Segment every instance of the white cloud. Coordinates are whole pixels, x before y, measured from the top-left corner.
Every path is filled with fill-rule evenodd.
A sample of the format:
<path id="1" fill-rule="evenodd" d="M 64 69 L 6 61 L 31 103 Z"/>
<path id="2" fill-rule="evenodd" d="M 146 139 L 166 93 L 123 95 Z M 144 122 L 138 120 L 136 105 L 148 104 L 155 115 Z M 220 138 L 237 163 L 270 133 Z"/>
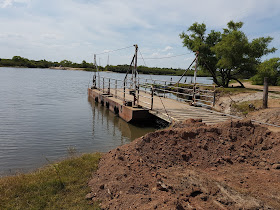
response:
<path id="1" fill-rule="evenodd" d="M 12 6 L 13 0 L 2 0 L 0 3 L 0 7 L 2 8 L 6 8 L 10 6 Z"/>
<path id="2" fill-rule="evenodd" d="M 267 32 L 262 31 L 262 25 L 268 25 L 273 20 L 280 19 L 280 0 L 238 0 L 234 1 L 216 0 L 209 1 L 203 0 L 192 1 L 188 0 L 167 0 L 163 1 L 157 0 L 152 1 L 142 0 L 131 1 L 127 0 L 118 1 L 114 0 L 90 1 L 82 0 L 54 0 L 42 1 L 20 0 L 0 0 L 0 6 L 2 10 L 0 16 L 1 40 L 0 57 L 11 57 L 20 51 L 21 56 L 41 59 L 59 60 L 66 59 L 79 63 L 83 60 L 92 61 L 93 53 L 107 52 L 111 49 L 117 49 L 137 43 L 144 57 L 164 57 L 171 53 L 175 55 L 186 53 L 187 49 L 182 47 L 182 43 L 178 35 L 196 21 L 205 23 L 209 29 L 221 30 L 229 20 L 244 21 L 246 31 L 256 37 L 263 36 L 267 33 L 271 33 L 277 36 L 277 30 L 273 29 Z M 184 67 L 189 65 L 183 56 L 174 59 L 162 60 L 149 60 L 146 65 L 153 66 L 165 66 Z M 110 54 L 110 63 L 115 64 L 129 63 L 134 52 L 134 48 L 116 52 Z M 29 5 L 20 7 L 12 6 L 17 4 Z M 106 53 L 100 58 L 107 61 Z"/>
<path id="3" fill-rule="evenodd" d="M 42 34 L 41 37 L 44 39 L 46 39 L 49 40 L 47 39 L 52 40 L 59 40 L 63 39 L 63 36 L 57 34 L 51 33 L 44 33 L 46 34 Z"/>
<path id="4" fill-rule="evenodd" d="M 189 60 L 193 61 L 195 57 L 196 56 L 192 56 L 184 58 L 184 61 L 191 61 Z"/>
<path id="5" fill-rule="evenodd" d="M 22 34 L 16 33 L 2 33 L 1 35 L 0 33 L 0 38 L 12 40 L 15 39 L 22 39 L 26 37 Z"/>
<path id="6" fill-rule="evenodd" d="M 18 3 L 25 4 L 29 5 L 31 1 L 32 0 L 1 0 L 0 3 L 0 8 L 7 8 L 13 6 L 14 3 Z"/>
<path id="7" fill-rule="evenodd" d="M 167 57 L 174 56 L 174 53 L 169 53 L 165 56 Z"/>
<path id="8" fill-rule="evenodd" d="M 157 58 L 161 55 L 158 53 L 152 53 L 151 57 L 153 58 Z"/>
<path id="9" fill-rule="evenodd" d="M 161 51 L 165 52 L 173 49 L 173 47 L 169 46 L 167 46 Z"/>
<path id="10" fill-rule="evenodd" d="M 102 53 L 108 53 L 114 51 L 112 50 L 103 50 Z"/>

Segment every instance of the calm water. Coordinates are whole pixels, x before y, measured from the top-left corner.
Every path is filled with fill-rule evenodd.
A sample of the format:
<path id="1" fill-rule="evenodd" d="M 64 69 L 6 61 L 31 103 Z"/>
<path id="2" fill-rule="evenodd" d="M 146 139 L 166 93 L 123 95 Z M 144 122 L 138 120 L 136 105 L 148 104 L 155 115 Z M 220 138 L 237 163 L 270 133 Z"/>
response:
<path id="1" fill-rule="evenodd" d="M 100 151 L 104 152 L 123 144 L 127 143 L 147 133 L 155 130 L 155 128 L 142 126 L 138 127 L 132 125 L 125 122 L 103 107 L 88 100 L 87 93 L 87 89 L 92 77 L 93 73 L 80 71 L 68 71 L 44 69 L 0 68 L 0 175 L 8 175 L 17 172 L 25 172 L 41 166 L 47 163 L 47 159 L 53 161 L 67 156 L 72 147 L 79 153 Z M 124 74 L 108 73 L 101 73 L 101 76 L 116 78 L 123 78 Z M 198 78 L 199 82 L 208 83 L 213 82 L 207 78 Z M 153 78 L 170 80 L 169 76 L 153 76 Z M 144 77 L 150 78 L 150 76 L 144 75 L 140 75 Z M 173 75 L 173 81 L 177 79 Z"/>

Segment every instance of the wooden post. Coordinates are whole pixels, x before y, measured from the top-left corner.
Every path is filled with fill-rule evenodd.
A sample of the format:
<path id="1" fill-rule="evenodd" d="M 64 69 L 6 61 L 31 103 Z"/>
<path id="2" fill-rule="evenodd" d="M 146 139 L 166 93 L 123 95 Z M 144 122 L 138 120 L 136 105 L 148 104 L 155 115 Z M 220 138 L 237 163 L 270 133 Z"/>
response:
<path id="1" fill-rule="evenodd" d="M 109 82 L 108 93 L 110 96 L 110 79 L 109 77 Z"/>
<path id="2" fill-rule="evenodd" d="M 140 88 L 140 84 L 139 79 L 138 77 L 138 81 L 137 92 L 137 106 L 139 106 L 139 98 Z"/>
<path id="3" fill-rule="evenodd" d="M 263 107 L 264 109 L 268 107 L 267 103 L 268 105 L 268 78 L 266 77 L 264 77 L 264 82 L 263 97 Z"/>
<path id="4" fill-rule="evenodd" d="M 103 77 L 103 94 L 104 92 L 104 81 L 105 81 Z"/>
<path id="5" fill-rule="evenodd" d="M 165 97 L 166 89 L 167 83 L 165 80 L 164 93 L 164 99 Z"/>
<path id="6" fill-rule="evenodd" d="M 117 80 L 115 80 L 115 98 L 117 98 Z"/>
<path id="7" fill-rule="evenodd" d="M 100 77 L 100 75 L 98 75 L 98 86 L 99 90 L 101 90 Z"/>
<path id="8" fill-rule="evenodd" d="M 147 80 L 146 78 L 145 87 L 145 94 L 146 92 Z"/>
<path id="9" fill-rule="evenodd" d="M 195 96 L 196 92 L 196 84 L 194 82 L 193 89 L 193 96 L 192 101 L 193 99 L 193 104 L 195 104 L 195 100 L 196 94 Z"/>
<path id="10" fill-rule="evenodd" d="M 214 84 L 213 93 L 213 102 L 212 106 L 214 107 L 215 106 L 216 98 L 216 91 L 215 86 Z"/>
<path id="11" fill-rule="evenodd" d="M 178 97 L 179 89 L 179 81 L 177 84 L 177 90 L 176 97 L 177 101 L 179 101 Z"/>
<path id="12" fill-rule="evenodd" d="M 151 110 L 153 110 L 153 100 L 154 92 L 154 88 L 152 84 L 151 93 Z"/>
<path id="13" fill-rule="evenodd" d="M 125 89 L 126 84 L 126 80 L 124 80 L 124 84 L 122 85 L 124 85 L 123 90 L 123 102 L 124 106 L 126 102 L 125 99 L 125 95 L 126 87 Z"/>

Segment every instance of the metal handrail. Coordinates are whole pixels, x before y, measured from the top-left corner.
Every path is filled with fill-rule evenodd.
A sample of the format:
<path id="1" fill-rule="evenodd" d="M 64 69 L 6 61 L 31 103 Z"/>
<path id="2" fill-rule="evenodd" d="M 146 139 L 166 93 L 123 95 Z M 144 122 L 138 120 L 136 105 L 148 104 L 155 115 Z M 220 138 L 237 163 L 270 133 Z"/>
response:
<path id="1" fill-rule="evenodd" d="M 215 100 L 215 86 L 212 86 L 214 90 L 207 90 L 199 88 L 201 87 L 211 87 L 210 85 L 194 84 L 185 84 L 190 86 L 188 87 L 180 87 L 178 83 L 170 81 L 159 80 L 153 79 L 138 79 L 138 85 L 129 80 L 123 80 L 105 77 L 98 76 L 98 80 L 96 88 L 103 92 L 111 95 L 118 99 L 123 100 L 125 105 L 127 98 L 126 94 L 131 94 L 130 90 L 133 86 L 134 94 L 134 99 L 133 104 L 138 106 L 142 97 L 146 98 L 151 100 L 151 104 L 145 101 L 141 101 L 141 103 L 148 104 L 150 105 L 149 109 L 153 109 L 153 101 L 155 92 L 159 92 L 163 93 L 158 97 L 165 97 L 174 99 L 182 101 L 191 102 L 195 103 L 198 102 L 198 104 L 203 103 L 207 106 L 214 106 Z M 141 94 L 141 92 L 146 92 L 144 93 L 150 94 L 150 97 Z M 199 94 L 200 98 L 195 97 Z M 192 98 L 183 98 L 187 96 Z M 141 83 L 143 80 L 146 82 Z M 123 93 L 123 96 L 120 94 Z"/>

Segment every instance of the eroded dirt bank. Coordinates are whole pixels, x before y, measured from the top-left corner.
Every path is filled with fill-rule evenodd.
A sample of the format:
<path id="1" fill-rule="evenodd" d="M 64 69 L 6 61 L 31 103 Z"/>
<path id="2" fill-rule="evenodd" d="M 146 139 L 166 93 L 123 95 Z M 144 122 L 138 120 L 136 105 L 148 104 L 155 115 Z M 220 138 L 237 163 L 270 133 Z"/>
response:
<path id="1" fill-rule="evenodd" d="M 280 131 L 280 93 L 279 95 L 280 90 L 280 86 L 269 86 L 268 103 L 268 108 L 263 110 L 262 106 L 263 92 L 261 91 L 253 91 L 252 89 L 258 90 L 263 90 L 263 86 L 252 85 L 248 82 L 244 82 L 246 88 L 253 88 L 251 89 L 244 89 L 244 91 L 252 91 L 250 92 L 238 93 L 234 93 L 234 92 L 220 96 L 218 93 L 217 97 L 217 101 L 214 108 L 218 111 L 228 114 L 237 116 L 264 123 L 266 123 L 278 126 L 279 127 L 269 127 L 270 130 L 275 131 Z M 248 113 L 245 114 L 242 112 L 247 110 L 240 110 L 240 106 L 243 103 L 247 103 L 247 109 Z M 243 104 L 243 109 L 245 108 L 245 104 Z M 236 105 L 239 106 L 239 108 L 236 107 Z"/>
<path id="2" fill-rule="evenodd" d="M 87 196 L 87 198 L 101 201 L 102 208 L 109 209 L 215 209 L 280 209 L 280 133 L 274 133 L 261 126 L 254 125 L 249 121 L 237 121 L 208 126 L 198 121 L 189 120 L 175 125 L 171 128 L 148 134 L 128 144 L 115 149 L 104 155 L 100 162 L 98 170 L 89 184 L 92 190 Z"/>

